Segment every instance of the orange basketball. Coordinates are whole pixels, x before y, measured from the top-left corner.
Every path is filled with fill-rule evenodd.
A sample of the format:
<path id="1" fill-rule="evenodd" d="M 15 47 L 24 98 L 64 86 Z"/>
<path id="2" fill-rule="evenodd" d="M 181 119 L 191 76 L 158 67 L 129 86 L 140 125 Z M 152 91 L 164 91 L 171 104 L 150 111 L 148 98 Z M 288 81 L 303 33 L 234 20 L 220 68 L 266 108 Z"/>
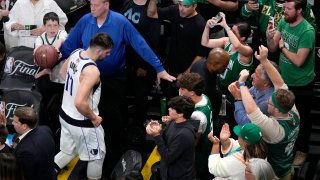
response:
<path id="1" fill-rule="evenodd" d="M 37 65 L 42 68 L 50 68 L 54 67 L 57 63 L 58 62 L 59 54 L 55 48 L 53 46 L 49 45 L 40 45 L 36 50 L 34 54 L 34 58 Z"/>

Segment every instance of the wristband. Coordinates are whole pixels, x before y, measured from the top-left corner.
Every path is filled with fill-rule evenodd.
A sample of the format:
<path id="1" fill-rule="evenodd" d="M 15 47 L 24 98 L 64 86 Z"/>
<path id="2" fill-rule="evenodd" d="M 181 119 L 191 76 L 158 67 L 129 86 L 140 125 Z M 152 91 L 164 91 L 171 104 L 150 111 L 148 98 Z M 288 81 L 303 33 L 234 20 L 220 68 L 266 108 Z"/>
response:
<path id="1" fill-rule="evenodd" d="M 246 86 L 246 83 L 244 82 L 240 82 L 239 84 L 240 88 L 242 86 Z"/>

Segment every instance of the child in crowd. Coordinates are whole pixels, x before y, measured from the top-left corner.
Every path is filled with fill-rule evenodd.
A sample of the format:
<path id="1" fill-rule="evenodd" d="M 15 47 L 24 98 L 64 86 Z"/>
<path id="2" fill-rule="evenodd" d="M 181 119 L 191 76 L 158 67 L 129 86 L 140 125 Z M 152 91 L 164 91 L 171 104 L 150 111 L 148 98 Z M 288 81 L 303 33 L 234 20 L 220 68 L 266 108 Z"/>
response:
<path id="1" fill-rule="evenodd" d="M 35 75 L 36 80 L 36 88 L 43 96 L 41 100 L 40 107 L 40 114 L 39 112 L 40 120 L 42 120 L 38 123 L 48 125 L 53 131 L 55 126 L 61 126 L 54 123 L 58 121 L 58 115 L 53 117 L 49 114 L 59 114 L 56 112 L 52 112 L 48 110 L 49 102 L 51 102 L 50 109 L 53 110 L 59 109 L 60 104 L 59 103 L 62 98 L 62 94 L 63 90 L 64 82 L 63 78 L 61 78 L 59 72 L 63 64 L 63 61 L 59 61 L 57 65 L 52 68 L 54 69 L 42 69 L 39 73 Z M 58 52 L 60 52 L 60 48 L 64 42 L 67 37 L 67 32 L 64 30 L 59 30 L 59 16 L 54 12 L 50 12 L 45 14 L 43 19 L 43 23 L 45 31 L 42 35 L 37 38 L 35 42 L 35 48 L 34 53 L 38 47 L 42 45 L 51 45 L 55 47 Z M 58 97 L 56 101 L 52 101 L 52 97 Z M 54 95 L 58 94 L 58 96 Z M 51 119 L 54 118 L 54 120 Z"/>
<path id="2" fill-rule="evenodd" d="M 45 32 L 36 39 L 34 52 L 36 52 L 37 48 L 42 45 L 51 45 L 55 47 L 58 52 L 60 52 L 60 48 L 64 42 L 67 37 L 67 32 L 64 30 L 59 30 L 59 16 L 54 12 L 50 12 L 46 14 L 45 14 L 43 19 L 43 23 L 45 30 Z M 63 63 L 59 63 L 52 69 L 52 73 L 50 69 L 45 69 L 40 72 L 36 75 L 36 79 L 46 74 L 49 74 L 52 82 L 60 83 L 64 83 L 63 79 L 59 76 L 59 72 L 61 67 Z"/>

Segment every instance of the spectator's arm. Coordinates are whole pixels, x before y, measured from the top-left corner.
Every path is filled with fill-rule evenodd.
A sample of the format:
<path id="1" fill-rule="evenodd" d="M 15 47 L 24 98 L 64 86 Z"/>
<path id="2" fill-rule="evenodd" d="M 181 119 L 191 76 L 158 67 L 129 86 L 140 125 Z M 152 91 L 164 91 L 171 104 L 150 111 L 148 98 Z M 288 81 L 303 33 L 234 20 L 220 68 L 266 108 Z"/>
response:
<path id="1" fill-rule="evenodd" d="M 236 11 L 238 8 L 238 0 L 234 1 L 226 0 L 228 1 L 218 0 L 206 0 L 210 3 L 226 11 Z"/>
<path id="2" fill-rule="evenodd" d="M 279 43 L 281 36 L 281 32 L 276 30 L 276 29 L 272 28 L 274 29 L 269 29 L 270 25 L 268 23 L 267 36 L 267 42 L 268 48 L 269 48 L 271 52 L 275 52 L 278 49 Z"/>
<path id="3" fill-rule="evenodd" d="M 150 0 L 150 1 L 148 5 L 147 12 L 147 16 L 151 18 L 158 18 L 157 6 L 155 0 Z"/>
<path id="4" fill-rule="evenodd" d="M 255 56 L 257 60 L 261 61 L 260 62 L 264 67 L 264 68 L 273 84 L 275 89 L 276 90 L 284 86 L 284 82 L 280 74 L 276 69 L 270 62 L 267 58 L 268 53 L 268 49 L 262 45 L 259 48 L 259 56 L 256 51 L 255 54 Z"/>
<path id="5" fill-rule="evenodd" d="M 211 19 L 209 19 L 204 29 L 201 40 L 201 45 L 210 48 L 214 48 L 219 47 L 223 48 L 226 43 L 227 43 L 228 39 L 229 38 L 225 37 L 217 39 L 210 39 L 209 36 L 210 30 L 210 26 L 213 26 L 215 24 L 215 20 Z"/>

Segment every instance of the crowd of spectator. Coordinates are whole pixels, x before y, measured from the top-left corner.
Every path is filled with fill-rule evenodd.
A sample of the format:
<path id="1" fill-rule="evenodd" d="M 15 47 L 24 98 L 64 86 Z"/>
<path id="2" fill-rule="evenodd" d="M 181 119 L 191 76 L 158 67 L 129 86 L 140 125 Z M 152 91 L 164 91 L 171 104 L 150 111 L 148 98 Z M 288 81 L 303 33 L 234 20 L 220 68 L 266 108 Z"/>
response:
<path id="1" fill-rule="evenodd" d="M 100 179 L 107 178 L 123 153 L 127 150 L 129 141 L 126 135 L 128 128 L 136 126 L 153 138 L 160 156 L 159 177 L 164 180 L 175 179 L 197 179 L 201 180 L 218 179 L 293 179 L 294 167 L 302 166 L 307 157 L 311 125 L 310 117 L 312 93 L 315 80 L 315 59 L 320 53 L 315 50 L 317 26 L 317 20 L 313 13 L 311 4 L 306 0 L 249 0 L 244 2 L 237 0 L 96 0 L 86 1 L 88 5 L 74 12 L 81 14 L 81 18 L 68 22 L 68 16 L 55 0 L 1 0 L 0 15 L 3 25 L 4 39 L 0 43 L 1 79 L 6 75 L 3 71 L 7 62 L 6 54 L 14 47 L 25 46 L 36 50 L 42 45 L 52 45 L 60 55 L 58 63 L 53 69 L 40 68 L 34 77 L 36 81 L 36 90 L 42 94 L 39 111 L 29 107 L 20 107 L 15 109 L 9 125 L 6 118 L 5 109 L 0 108 L 0 179 L 56 179 L 59 172 L 78 154 L 80 159 L 88 162 L 87 179 Z M 153 120 L 144 127 L 145 121 L 148 117 L 148 97 L 153 87 L 161 88 L 163 97 L 167 99 L 167 114 L 158 120 Z M 52 132 L 56 130 L 47 121 L 48 116 L 56 116 L 61 126 L 61 140 L 56 140 Z M 129 121 L 127 96 L 134 96 L 134 109 L 133 122 Z M 59 100 L 56 106 L 61 111 L 53 115 L 47 108 L 55 94 Z M 219 115 L 222 96 L 226 96 L 227 115 Z M 9 133 L 15 133 L 15 137 L 10 144 L 7 138 Z M 55 144 L 60 144 L 60 151 L 56 153 Z M 9 132 L 7 126 L 14 126 L 14 132 Z M 65 31 L 67 25 L 72 28 Z"/>

